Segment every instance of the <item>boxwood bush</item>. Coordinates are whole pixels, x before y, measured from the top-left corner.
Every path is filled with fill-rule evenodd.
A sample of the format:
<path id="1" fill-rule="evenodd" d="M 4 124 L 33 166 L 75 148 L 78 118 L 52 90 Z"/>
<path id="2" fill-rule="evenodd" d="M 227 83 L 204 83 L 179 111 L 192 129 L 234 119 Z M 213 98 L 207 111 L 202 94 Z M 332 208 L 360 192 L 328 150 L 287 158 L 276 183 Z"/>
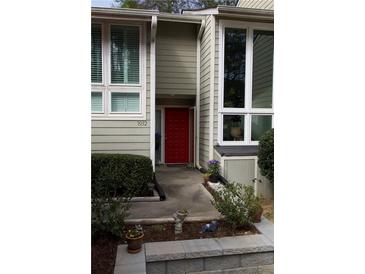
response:
<path id="1" fill-rule="evenodd" d="M 92 234 L 94 238 L 100 235 L 111 234 L 120 237 L 124 227 L 124 219 L 128 214 L 128 210 L 130 206 L 129 202 L 132 196 L 144 196 L 145 193 L 148 193 L 148 185 L 152 180 L 153 173 L 152 162 L 149 158 L 142 156 L 122 154 L 92 154 L 92 174 L 91 178 L 92 192 Z"/>
<path id="2" fill-rule="evenodd" d="M 144 156 L 124 154 L 92 154 L 92 174 L 91 178 L 92 188 L 92 197 L 105 197 L 110 196 L 114 197 L 145 196 L 149 192 L 148 187 L 148 183 L 151 183 L 153 176 L 152 161 L 148 158 Z"/>
<path id="3" fill-rule="evenodd" d="M 274 129 L 272 129 L 263 134 L 263 135 L 260 139 L 258 149 L 258 165 L 261 171 L 261 174 L 267 178 L 270 182 L 274 183 Z"/>

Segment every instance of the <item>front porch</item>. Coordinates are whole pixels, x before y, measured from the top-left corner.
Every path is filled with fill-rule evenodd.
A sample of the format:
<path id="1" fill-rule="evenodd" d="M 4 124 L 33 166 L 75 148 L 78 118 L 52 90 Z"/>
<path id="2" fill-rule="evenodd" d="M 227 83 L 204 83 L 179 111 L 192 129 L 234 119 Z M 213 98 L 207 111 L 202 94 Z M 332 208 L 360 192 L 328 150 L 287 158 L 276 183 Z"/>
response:
<path id="1" fill-rule="evenodd" d="M 181 166 L 168 167 L 166 166 L 156 166 L 156 178 L 157 180 L 164 190 L 166 195 L 166 200 L 157 202 L 133 202 L 130 211 L 129 221 L 137 219 L 153 219 L 172 218 L 172 217 L 176 210 L 186 208 L 189 213 L 188 217 L 192 217 L 198 219 L 216 219 L 220 217 L 219 213 L 212 205 L 210 201 L 211 197 L 210 193 L 206 190 L 202 184 L 202 178 L 201 174 L 198 170 Z"/>

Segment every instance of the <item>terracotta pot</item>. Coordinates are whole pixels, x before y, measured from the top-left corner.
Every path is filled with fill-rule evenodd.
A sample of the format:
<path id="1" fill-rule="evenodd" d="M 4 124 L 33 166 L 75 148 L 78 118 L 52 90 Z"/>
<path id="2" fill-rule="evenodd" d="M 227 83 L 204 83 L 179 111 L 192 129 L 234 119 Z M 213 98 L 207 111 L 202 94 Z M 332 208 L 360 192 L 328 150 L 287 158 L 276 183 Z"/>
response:
<path id="1" fill-rule="evenodd" d="M 218 176 L 214 175 L 210 175 L 209 177 L 209 181 L 213 183 L 217 183 L 218 181 Z"/>
<path id="2" fill-rule="evenodd" d="M 128 246 L 128 250 L 127 248 L 128 253 L 137 253 L 141 251 L 142 246 L 143 242 L 144 235 L 142 232 L 142 235 L 136 238 L 130 238 L 127 234 L 126 237 L 127 242 Z"/>
<path id="3" fill-rule="evenodd" d="M 254 222 L 257 223 L 261 222 L 261 217 L 263 213 L 263 208 L 261 207 L 259 211 L 255 214 L 254 218 Z"/>

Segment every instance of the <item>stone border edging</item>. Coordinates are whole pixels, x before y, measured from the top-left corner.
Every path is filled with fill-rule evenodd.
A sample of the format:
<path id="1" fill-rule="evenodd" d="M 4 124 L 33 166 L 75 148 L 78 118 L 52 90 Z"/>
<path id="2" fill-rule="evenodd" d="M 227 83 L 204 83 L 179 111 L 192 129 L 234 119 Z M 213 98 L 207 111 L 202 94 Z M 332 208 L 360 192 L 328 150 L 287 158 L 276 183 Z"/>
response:
<path id="1" fill-rule="evenodd" d="M 257 235 L 236 236 L 217 238 L 210 238 L 190 240 L 145 243 L 146 262 L 166 261 L 183 259 L 202 258 L 207 257 L 229 255 L 244 254 L 260 252 L 269 252 L 274 250 L 274 247 L 271 241 L 266 237 L 261 234 L 255 234 Z"/>
<path id="2" fill-rule="evenodd" d="M 236 236 L 217 238 L 210 238 L 190 240 L 145 243 L 141 252 L 137 254 L 128 254 L 126 250 L 127 245 L 119 245 L 118 248 L 115 266 L 114 270 L 114 274 L 146 273 L 147 263 L 169 263 L 169 261 L 174 261 L 179 264 L 185 260 L 211 260 L 215 258 L 223 258 L 222 256 L 229 256 L 225 258 L 239 255 L 242 259 L 245 254 L 253 254 L 245 256 L 255 256 L 260 253 L 269 255 L 269 259 L 273 261 L 274 241 L 274 225 L 264 217 L 262 217 L 262 222 L 253 224 L 261 234 L 241 236 Z M 204 272 L 194 272 L 197 273 L 206 273 Z M 134 219 L 140 223 L 140 220 Z M 164 220 L 162 217 L 159 221 Z"/>
<path id="3" fill-rule="evenodd" d="M 175 222 L 173 218 L 171 217 L 168 217 L 164 218 L 153 218 L 133 219 L 126 219 L 124 223 L 133 225 L 137 224 L 145 225 L 152 224 L 156 224 L 173 223 Z M 192 217 L 187 217 L 184 222 L 184 223 L 195 222 L 209 222 L 213 220 L 222 220 L 225 218 L 222 216 L 215 218 L 213 218 L 205 216 L 190 216 Z"/>

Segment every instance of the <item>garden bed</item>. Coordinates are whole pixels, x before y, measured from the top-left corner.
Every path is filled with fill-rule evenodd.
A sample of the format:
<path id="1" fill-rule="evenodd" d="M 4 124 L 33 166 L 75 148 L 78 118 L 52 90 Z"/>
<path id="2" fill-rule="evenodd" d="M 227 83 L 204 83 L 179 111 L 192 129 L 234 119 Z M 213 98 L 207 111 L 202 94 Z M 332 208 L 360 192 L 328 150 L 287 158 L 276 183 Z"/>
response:
<path id="1" fill-rule="evenodd" d="M 174 230 L 174 224 L 169 223 L 165 224 L 142 225 L 145 236 L 144 237 L 144 242 L 151 242 L 168 241 L 207 238 L 213 238 L 242 235 L 251 235 L 259 233 L 254 226 L 247 228 L 232 230 L 231 226 L 223 221 L 219 221 L 218 231 L 214 232 L 210 232 L 202 233 L 201 230 L 203 225 L 208 222 L 199 222 L 183 223 L 183 231 L 181 234 L 175 235 Z M 117 249 L 118 244 L 125 244 L 126 242 L 124 236 L 122 239 L 110 236 L 102 236 L 92 242 L 92 274 L 113 274 L 114 266 Z M 127 224 L 126 229 L 127 229 L 133 226 Z"/>

